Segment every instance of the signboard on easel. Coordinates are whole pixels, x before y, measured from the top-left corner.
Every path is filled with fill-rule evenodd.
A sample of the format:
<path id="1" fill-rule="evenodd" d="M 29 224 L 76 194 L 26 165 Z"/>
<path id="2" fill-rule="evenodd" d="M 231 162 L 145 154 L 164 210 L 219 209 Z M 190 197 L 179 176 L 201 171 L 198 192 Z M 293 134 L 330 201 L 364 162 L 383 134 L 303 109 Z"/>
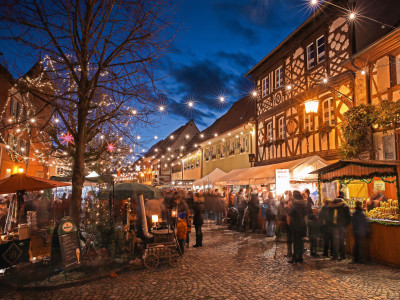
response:
<path id="1" fill-rule="evenodd" d="M 82 266 L 82 261 L 81 254 L 80 245 L 77 226 L 68 218 L 63 218 L 57 225 L 53 234 L 53 238 L 51 256 L 51 262 L 52 266 L 61 262 L 63 269 L 67 271 L 78 267 Z"/>

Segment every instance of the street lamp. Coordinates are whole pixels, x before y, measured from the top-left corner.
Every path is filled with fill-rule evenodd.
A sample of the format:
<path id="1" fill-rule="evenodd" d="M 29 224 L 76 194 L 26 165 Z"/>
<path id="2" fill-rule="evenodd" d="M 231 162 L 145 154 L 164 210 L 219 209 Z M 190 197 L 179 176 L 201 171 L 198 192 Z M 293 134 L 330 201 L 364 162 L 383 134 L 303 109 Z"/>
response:
<path id="1" fill-rule="evenodd" d="M 318 111 L 319 101 L 314 99 L 310 99 L 306 101 L 305 102 L 305 109 L 307 114 L 312 113 L 317 113 Z"/>

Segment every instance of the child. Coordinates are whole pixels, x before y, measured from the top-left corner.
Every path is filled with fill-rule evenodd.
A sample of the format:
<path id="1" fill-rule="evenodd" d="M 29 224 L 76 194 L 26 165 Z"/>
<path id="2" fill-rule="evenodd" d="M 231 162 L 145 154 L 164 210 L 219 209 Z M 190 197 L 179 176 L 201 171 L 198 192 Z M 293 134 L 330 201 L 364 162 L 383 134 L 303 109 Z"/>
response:
<path id="1" fill-rule="evenodd" d="M 182 256 L 184 253 L 184 249 L 185 243 L 187 236 L 187 231 L 188 229 L 186 219 L 186 213 L 184 212 L 180 212 L 178 215 L 177 235 L 179 246 Z"/>

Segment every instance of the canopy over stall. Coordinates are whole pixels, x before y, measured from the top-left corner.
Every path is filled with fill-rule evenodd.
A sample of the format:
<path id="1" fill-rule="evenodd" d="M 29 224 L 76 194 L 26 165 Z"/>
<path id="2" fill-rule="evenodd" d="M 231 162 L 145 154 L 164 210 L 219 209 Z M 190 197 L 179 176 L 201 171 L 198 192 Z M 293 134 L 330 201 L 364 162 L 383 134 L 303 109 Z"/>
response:
<path id="1" fill-rule="evenodd" d="M 223 171 L 218 168 L 216 168 L 209 174 L 198 180 L 194 182 L 193 181 L 193 186 L 199 186 L 210 185 L 214 185 L 214 183 L 227 174 L 227 173 Z"/>
<path id="2" fill-rule="evenodd" d="M 18 191 L 35 191 L 54 188 L 58 187 L 69 186 L 70 184 L 68 183 L 51 180 L 46 179 L 37 177 L 29 176 L 25 174 L 15 174 L 0 181 L 0 194 L 12 193 L 16 193 Z"/>
<path id="3" fill-rule="evenodd" d="M 280 169 L 289 169 L 290 179 L 296 181 L 317 181 L 317 175 L 310 175 L 309 173 L 317 169 L 329 165 L 325 160 L 318 156 L 312 156 L 304 158 L 281 163 L 269 165 L 250 168 L 233 170 L 225 176 L 215 183 L 221 185 L 239 185 L 258 184 L 275 183 L 275 170 Z"/>

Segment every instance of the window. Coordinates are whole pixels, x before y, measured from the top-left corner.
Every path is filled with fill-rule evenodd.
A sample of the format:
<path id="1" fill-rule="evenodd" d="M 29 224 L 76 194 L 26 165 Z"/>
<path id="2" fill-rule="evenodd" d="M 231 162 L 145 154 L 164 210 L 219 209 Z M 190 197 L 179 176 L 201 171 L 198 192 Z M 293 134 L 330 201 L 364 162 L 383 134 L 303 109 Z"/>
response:
<path id="1" fill-rule="evenodd" d="M 274 123 L 270 122 L 268 124 L 267 122 L 266 129 L 266 138 L 268 142 L 272 142 L 273 138 L 273 124 Z"/>
<path id="2" fill-rule="evenodd" d="M 10 147 L 12 149 L 14 146 L 14 137 L 11 133 L 10 135 L 9 133 L 7 143 Z"/>
<path id="3" fill-rule="evenodd" d="M 281 139 L 285 139 L 285 126 L 284 117 L 282 117 L 278 120 L 279 128 L 279 138 Z"/>
<path id="4" fill-rule="evenodd" d="M 315 65 L 315 56 L 314 43 L 311 43 L 311 44 L 307 46 L 307 68 L 310 69 L 314 67 Z"/>
<path id="5" fill-rule="evenodd" d="M 305 109 L 304 112 L 304 128 L 305 130 L 312 131 L 314 126 L 313 114 L 311 113 L 306 113 Z"/>
<path id="6" fill-rule="evenodd" d="M 317 62 L 319 63 L 325 60 L 325 49 L 324 36 L 319 37 L 316 42 L 317 50 Z"/>
<path id="7" fill-rule="evenodd" d="M 277 89 L 281 87 L 282 85 L 283 87 L 283 68 L 282 66 L 280 67 L 279 68 L 275 70 L 275 89 Z"/>
<path id="8" fill-rule="evenodd" d="M 220 144 L 219 153 L 219 154 L 221 158 L 225 156 L 224 154 L 225 150 L 225 146 L 224 143 Z"/>
<path id="9" fill-rule="evenodd" d="M 236 141 L 232 140 L 230 142 L 230 149 L 229 154 L 232 155 L 234 154 L 235 146 L 235 142 Z"/>
<path id="10" fill-rule="evenodd" d="M 334 102 L 332 98 L 324 101 L 323 101 L 322 105 L 323 109 L 323 123 L 329 125 L 335 125 L 334 105 Z"/>
<path id="11" fill-rule="evenodd" d="M 269 93 L 269 76 L 265 77 L 262 81 L 262 97 L 264 97 L 268 95 Z"/>

